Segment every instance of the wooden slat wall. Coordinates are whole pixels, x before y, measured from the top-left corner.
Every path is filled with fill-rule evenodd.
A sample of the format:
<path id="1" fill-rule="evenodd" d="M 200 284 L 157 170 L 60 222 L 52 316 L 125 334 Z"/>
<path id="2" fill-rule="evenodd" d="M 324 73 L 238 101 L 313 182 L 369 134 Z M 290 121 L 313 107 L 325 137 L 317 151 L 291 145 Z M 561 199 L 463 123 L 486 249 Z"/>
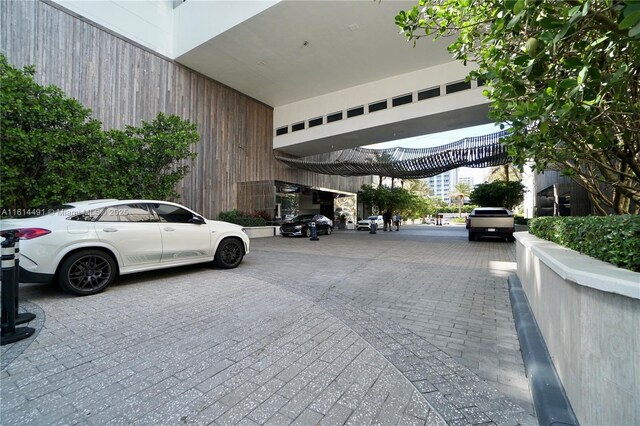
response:
<path id="1" fill-rule="evenodd" d="M 1 0 L 0 5 L 0 48 L 13 66 L 36 65 L 38 83 L 56 85 L 91 109 L 94 117 L 101 121 L 105 129 L 122 128 L 126 125 L 139 126 L 142 120 L 150 121 L 160 112 L 177 115 L 196 123 L 201 138 L 195 149 L 198 155 L 191 165 L 191 172 L 178 187 L 182 203 L 214 219 L 222 211 L 237 208 L 238 183 L 277 180 L 355 192 L 366 179 L 335 177 L 292 169 L 275 160 L 273 153 L 273 112 L 272 108 L 161 56 L 155 54 L 49 2 L 36 0 Z"/>
<path id="2" fill-rule="evenodd" d="M 275 206 L 275 186 L 273 181 L 262 181 L 260 182 L 244 182 L 238 184 L 238 210 L 247 212 L 266 211 L 270 213 L 274 212 Z"/>

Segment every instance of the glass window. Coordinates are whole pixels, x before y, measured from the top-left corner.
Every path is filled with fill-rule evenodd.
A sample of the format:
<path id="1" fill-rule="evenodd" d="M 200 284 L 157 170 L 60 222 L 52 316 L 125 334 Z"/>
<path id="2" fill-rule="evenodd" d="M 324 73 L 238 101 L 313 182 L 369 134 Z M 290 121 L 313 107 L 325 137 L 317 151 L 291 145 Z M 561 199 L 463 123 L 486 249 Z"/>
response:
<path id="1" fill-rule="evenodd" d="M 157 221 L 147 208 L 145 204 L 123 204 L 121 205 L 116 205 L 105 208 L 98 220 L 100 222 L 153 222 Z"/>
<path id="2" fill-rule="evenodd" d="M 100 216 L 104 209 L 100 208 L 101 209 L 94 209 L 88 210 L 82 213 L 75 216 L 69 218 L 69 220 L 76 221 L 96 221 Z"/>
<path id="3" fill-rule="evenodd" d="M 151 208 L 159 216 L 160 222 L 167 223 L 191 223 L 194 216 L 193 213 L 183 208 L 177 206 L 166 204 L 151 204 Z"/>

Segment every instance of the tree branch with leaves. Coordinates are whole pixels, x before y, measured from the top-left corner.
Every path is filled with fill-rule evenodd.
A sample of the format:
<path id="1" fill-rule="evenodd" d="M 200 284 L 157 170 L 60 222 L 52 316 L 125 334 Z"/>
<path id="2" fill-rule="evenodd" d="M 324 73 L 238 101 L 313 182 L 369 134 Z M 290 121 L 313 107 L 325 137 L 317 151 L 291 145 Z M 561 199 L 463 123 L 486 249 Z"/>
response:
<path id="1" fill-rule="evenodd" d="M 87 199 L 106 198 L 137 198 L 170 199 L 177 197 L 176 184 L 188 173 L 190 161 L 196 156 L 192 149 L 199 139 L 195 125 L 176 116 L 159 113 L 151 122 L 143 122 L 141 127 L 126 126 L 124 130 L 103 131 L 101 123 L 91 117 L 91 111 L 74 99 L 68 97 L 56 86 L 41 86 L 34 80 L 35 68 L 30 66 L 20 69 L 9 64 L 5 56 L 0 54 L 0 202 L 3 208 L 16 209 L 34 208 Z"/>
<path id="2" fill-rule="evenodd" d="M 640 2 L 615 0 L 534 1 L 530 0 L 447 0 L 436 2 L 421 0 L 417 6 L 396 16 L 396 22 L 406 37 L 414 42 L 423 37 L 456 37 L 448 49 L 456 60 L 477 65 L 469 75 L 469 79 L 482 79 L 489 87 L 483 92 L 491 102 L 490 116 L 493 120 L 511 126 L 508 137 L 503 139 L 515 164 L 522 168 L 529 159 L 535 163 L 535 170 L 557 169 L 570 176 L 587 191 L 599 212 L 640 213 Z"/>

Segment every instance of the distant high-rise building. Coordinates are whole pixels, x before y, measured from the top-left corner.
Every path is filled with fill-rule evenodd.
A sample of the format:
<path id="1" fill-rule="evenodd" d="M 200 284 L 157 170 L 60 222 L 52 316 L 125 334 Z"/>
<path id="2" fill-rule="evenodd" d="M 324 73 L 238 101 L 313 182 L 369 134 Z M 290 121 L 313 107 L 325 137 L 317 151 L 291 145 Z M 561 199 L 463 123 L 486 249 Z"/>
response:
<path id="1" fill-rule="evenodd" d="M 473 189 L 475 185 L 475 181 L 474 177 L 470 176 L 465 176 L 463 177 L 459 177 L 458 179 L 458 183 L 465 183 L 467 184 Z"/>
<path id="2" fill-rule="evenodd" d="M 455 186 L 458 182 L 458 170 L 454 169 L 438 175 L 428 178 L 427 182 L 432 189 L 434 196 L 441 198 L 444 201 L 448 203 L 450 202 L 450 194 Z"/>

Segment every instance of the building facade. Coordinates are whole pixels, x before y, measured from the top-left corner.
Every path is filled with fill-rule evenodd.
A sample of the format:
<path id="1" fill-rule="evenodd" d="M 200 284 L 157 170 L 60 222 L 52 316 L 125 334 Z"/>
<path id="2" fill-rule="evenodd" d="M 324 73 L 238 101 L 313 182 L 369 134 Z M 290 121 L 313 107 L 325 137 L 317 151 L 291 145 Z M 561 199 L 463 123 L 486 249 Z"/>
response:
<path id="1" fill-rule="evenodd" d="M 139 126 L 142 121 L 150 121 L 160 112 L 177 115 L 196 124 L 200 139 L 195 148 L 198 157 L 190 164 L 190 172 L 179 186 L 180 202 L 210 218 L 216 218 L 219 212 L 234 209 L 250 212 L 266 210 L 276 215 L 276 188 L 284 184 L 298 185 L 303 203 L 310 209 L 326 212 L 333 210 L 331 199 L 339 194 L 356 192 L 361 185 L 371 179 L 322 175 L 290 168 L 277 161 L 273 154 L 273 108 L 201 74 L 65 8 L 56 3 L 41 1 L 2 1 L 0 5 L 2 36 L 0 48 L 14 66 L 36 65 L 36 81 L 44 85 L 55 85 L 93 111 L 93 117 L 101 121 L 105 129 L 122 128 L 127 125 Z"/>
<path id="2" fill-rule="evenodd" d="M 451 199 L 450 195 L 454 188 L 458 182 L 458 170 L 454 169 L 438 175 L 428 178 L 427 181 L 429 186 L 433 191 L 433 195 L 440 198 L 445 202 L 450 203 Z"/>

